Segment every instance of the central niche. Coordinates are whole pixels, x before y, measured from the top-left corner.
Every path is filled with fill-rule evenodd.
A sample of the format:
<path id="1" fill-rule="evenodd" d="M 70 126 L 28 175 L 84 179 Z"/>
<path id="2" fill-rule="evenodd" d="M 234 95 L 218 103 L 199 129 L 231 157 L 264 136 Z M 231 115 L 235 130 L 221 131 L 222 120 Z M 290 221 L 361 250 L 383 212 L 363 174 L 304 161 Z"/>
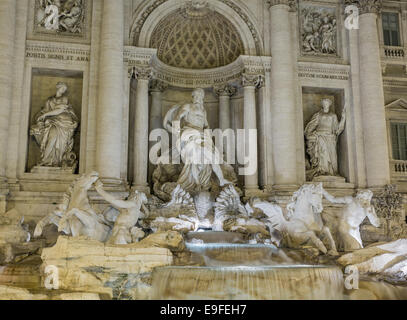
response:
<path id="1" fill-rule="evenodd" d="M 150 47 L 158 50 L 157 54 L 159 59 L 166 64 L 174 67 L 190 69 L 204 69 L 215 68 L 227 65 L 234 61 L 244 53 L 243 43 L 235 27 L 222 15 L 212 10 L 207 6 L 198 6 L 189 5 L 173 12 L 160 21 L 153 32 L 150 43 Z"/>

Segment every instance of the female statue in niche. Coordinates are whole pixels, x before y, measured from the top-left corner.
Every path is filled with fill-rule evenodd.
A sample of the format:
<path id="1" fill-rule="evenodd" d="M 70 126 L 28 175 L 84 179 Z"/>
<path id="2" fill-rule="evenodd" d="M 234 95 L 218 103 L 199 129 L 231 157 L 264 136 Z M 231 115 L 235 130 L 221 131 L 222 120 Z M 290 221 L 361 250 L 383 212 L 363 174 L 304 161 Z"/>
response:
<path id="1" fill-rule="evenodd" d="M 44 107 L 36 117 L 36 124 L 32 126 L 30 134 L 34 136 L 41 150 L 41 159 L 38 165 L 48 167 L 72 167 L 76 165 L 76 156 L 72 151 L 74 143 L 74 135 L 75 131 L 78 126 L 78 119 L 74 112 L 72 107 L 69 103 L 67 92 L 68 88 L 65 83 L 59 82 L 56 86 L 57 90 L 55 96 L 49 98 Z"/>
<path id="2" fill-rule="evenodd" d="M 331 99 L 322 99 L 322 109 L 314 115 L 305 128 L 305 135 L 307 142 L 307 151 L 310 157 L 311 169 L 307 171 L 307 176 L 308 180 L 312 180 L 314 177 L 321 176 L 338 176 L 338 169 L 337 146 L 338 137 L 344 130 L 346 119 L 346 108 L 343 109 L 341 120 L 340 123 L 336 114 L 330 110 L 333 103 Z"/>

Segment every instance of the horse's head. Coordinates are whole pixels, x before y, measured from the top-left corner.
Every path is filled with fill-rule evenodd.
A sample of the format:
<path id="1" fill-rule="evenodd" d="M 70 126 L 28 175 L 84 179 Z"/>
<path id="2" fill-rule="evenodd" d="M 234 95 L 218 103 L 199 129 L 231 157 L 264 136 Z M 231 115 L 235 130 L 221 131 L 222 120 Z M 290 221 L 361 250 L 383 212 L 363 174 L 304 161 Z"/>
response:
<path id="1" fill-rule="evenodd" d="M 297 192 L 295 192 L 292 198 L 292 202 L 287 206 L 288 211 L 292 213 L 295 211 L 297 206 L 304 206 L 305 204 L 312 207 L 313 212 L 317 213 L 321 213 L 323 210 L 322 202 L 323 194 L 323 190 L 322 183 L 318 184 L 306 184 L 301 187 Z"/>

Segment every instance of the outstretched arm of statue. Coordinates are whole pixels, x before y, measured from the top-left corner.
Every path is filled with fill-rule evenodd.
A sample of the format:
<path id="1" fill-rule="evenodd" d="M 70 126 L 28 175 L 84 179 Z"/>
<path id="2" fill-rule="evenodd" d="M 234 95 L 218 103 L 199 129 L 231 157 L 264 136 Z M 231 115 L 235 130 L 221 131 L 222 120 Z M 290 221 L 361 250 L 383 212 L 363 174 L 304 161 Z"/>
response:
<path id="1" fill-rule="evenodd" d="M 366 209 L 367 216 L 371 224 L 376 227 L 380 227 L 380 220 L 377 215 L 374 207 L 372 206 L 370 206 L 370 207 Z"/>
<path id="2" fill-rule="evenodd" d="M 324 189 L 323 191 L 323 195 L 329 202 L 337 204 L 347 204 L 351 202 L 352 200 L 352 198 L 350 197 L 335 197 L 330 194 Z"/>
<path id="3" fill-rule="evenodd" d="M 103 189 L 103 184 L 99 179 L 95 184 L 95 188 L 96 190 L 104 199 L 105 200 L 115 207 L 119 209 L 127 209 L 134 206 L 130 203 L 126 201 L 117 199 L 111 195 Z"/>

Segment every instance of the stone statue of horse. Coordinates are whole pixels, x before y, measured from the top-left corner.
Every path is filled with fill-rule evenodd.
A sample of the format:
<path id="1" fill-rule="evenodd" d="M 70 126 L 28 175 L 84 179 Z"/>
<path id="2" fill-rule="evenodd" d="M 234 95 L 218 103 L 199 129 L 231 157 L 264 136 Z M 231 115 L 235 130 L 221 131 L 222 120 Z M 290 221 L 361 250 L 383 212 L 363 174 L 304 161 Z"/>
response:
<path id="1" fill-rule="evenodd" d="M 290 202 L 287 206 L 287 216 L 285 217 L 280 206 L 264 201 L 258 200 L 253 202 L 253 207 L 262 210 L 269 220 L 269 226 L 281 232 L 286 239 L 289 247 L 297 248 L 311 241 L 323 254 L 338 255 L 335 242 L 328 227 L 324 225 L 321 215 L 323 208 L 322 204 L 323 192 L 322 184 L 307 184 L 302 186 L 299 190 L 295 192 Z M 329 252 L 319 237 L 325 235 L 329 241 L 330 245 Z"/>

